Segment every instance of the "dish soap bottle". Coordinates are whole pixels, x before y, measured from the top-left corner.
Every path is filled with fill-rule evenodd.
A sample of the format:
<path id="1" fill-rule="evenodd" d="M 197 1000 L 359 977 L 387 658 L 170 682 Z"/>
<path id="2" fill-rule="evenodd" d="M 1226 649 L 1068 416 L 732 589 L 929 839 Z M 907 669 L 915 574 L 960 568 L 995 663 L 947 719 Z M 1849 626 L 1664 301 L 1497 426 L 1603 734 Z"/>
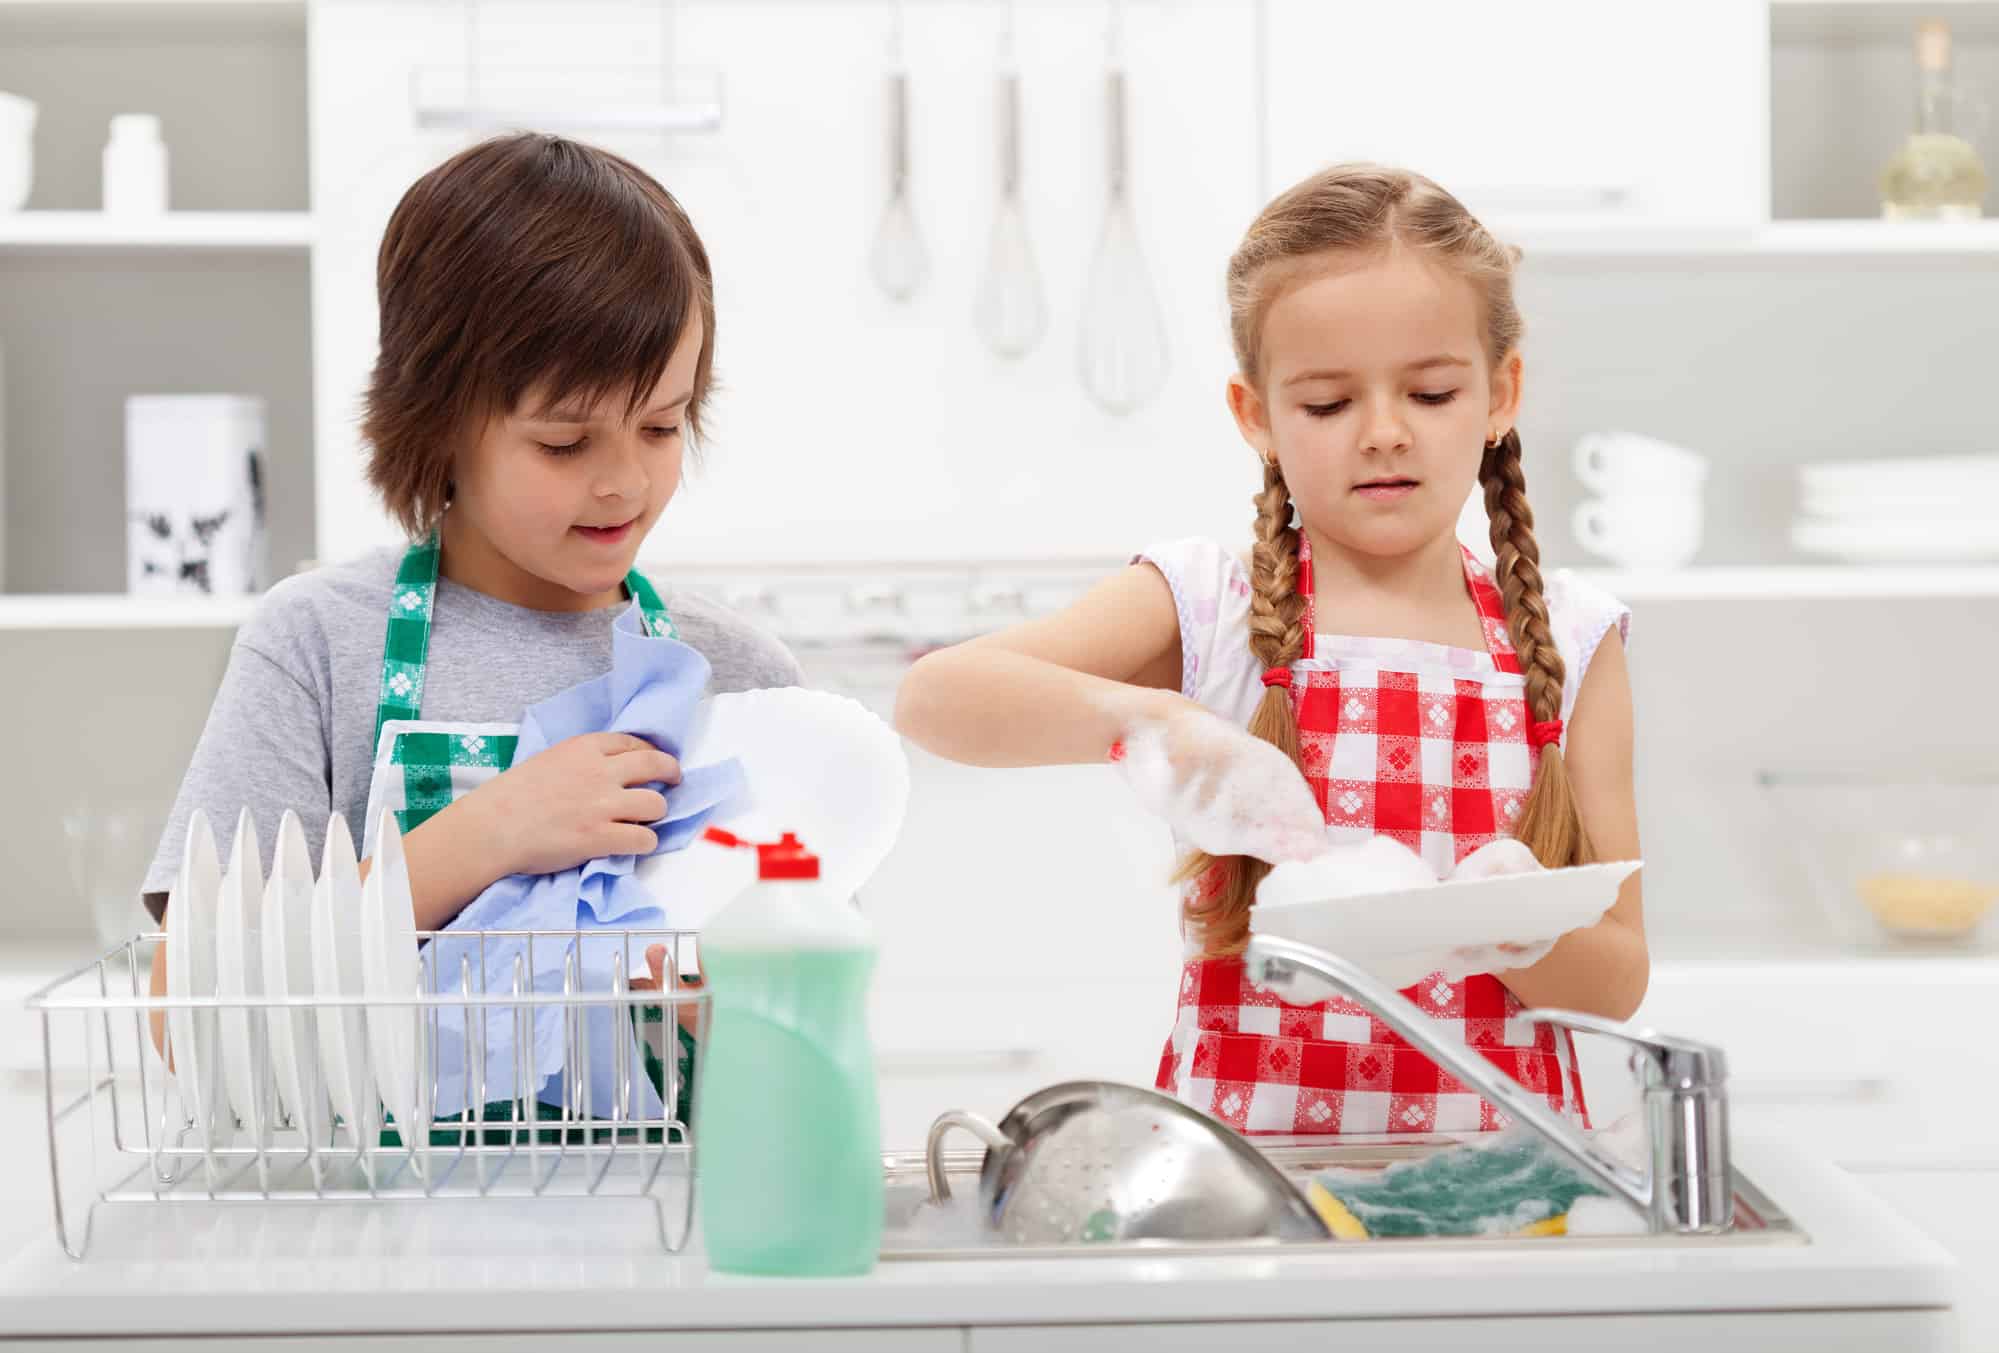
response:
<path id="1" fill-rule="evenodd" d="M 711 827 L 704 837 L 715 844 L 757 849 L 758 881 L 720 911 L 699 934 L 699 955 L 713 1010 L 695 1106 L 701 1224 L 708 1261 L 719 1272 L 782 1276 L 841 1276 L 868 1273 L 877 1260 L 885 1213 L 875 1068 L 866 1026 L 866 995 L 876 958 L 872 929 L 847 898 L 831 894 L 819 883 L 819 861 L 789 832 L 775 843 L 751 843 Z"/>

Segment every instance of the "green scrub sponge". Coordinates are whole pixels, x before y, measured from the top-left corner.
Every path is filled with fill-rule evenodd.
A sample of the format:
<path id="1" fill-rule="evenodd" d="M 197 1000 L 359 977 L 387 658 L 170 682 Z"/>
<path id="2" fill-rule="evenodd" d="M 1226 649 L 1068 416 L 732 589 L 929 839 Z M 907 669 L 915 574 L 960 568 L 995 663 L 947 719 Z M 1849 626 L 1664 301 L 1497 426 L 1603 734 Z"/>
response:
<path id="1" fill-rule="evenodd" d="M 1323 1171 L 1311 1180 L 1307 1195 L 1336 1237 L 1346 1239 L 1383 1237 L 1565 1234 L 1568 1211 L 1578 1198 L 1603 1195 L 1539 1137 L 1518 1128 L 1489 1143 L 1451 1146 L 1424 1158 L 1373 1169 L 1336 1168 Z"/>

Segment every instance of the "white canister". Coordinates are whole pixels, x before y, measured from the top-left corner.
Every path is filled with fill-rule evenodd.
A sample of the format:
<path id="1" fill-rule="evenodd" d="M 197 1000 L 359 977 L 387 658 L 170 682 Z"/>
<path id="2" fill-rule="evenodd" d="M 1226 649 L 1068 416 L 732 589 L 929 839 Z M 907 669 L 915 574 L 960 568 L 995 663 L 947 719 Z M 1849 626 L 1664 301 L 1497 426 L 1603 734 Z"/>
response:
<path id="1" fill-rule="evenodd" d="M 25 205 L 31 189 L 33 176 L 33 137 L 39 109 L 33 101 L 0 91 L 0 213 L 16 211 Z"/>
<path id="2" fill-rule="evenodd" d="M 128 529 L 128 590 L 135 595 L 238 595 L 258 592 L 264 583 L 266 403 L 260 397 L 229 395 L 148 395 L 126 399 L 126 494 Z"/>
<path id="3" fill-rule="evenodd" d="M 167 152 L 162 139 L 159 117 L 146 114 L 118 114 L 111 119 L 109 137 L 103 151 L 103 209 L 111 214 L 158 214 L 168 210 L 168 181 Z"/>

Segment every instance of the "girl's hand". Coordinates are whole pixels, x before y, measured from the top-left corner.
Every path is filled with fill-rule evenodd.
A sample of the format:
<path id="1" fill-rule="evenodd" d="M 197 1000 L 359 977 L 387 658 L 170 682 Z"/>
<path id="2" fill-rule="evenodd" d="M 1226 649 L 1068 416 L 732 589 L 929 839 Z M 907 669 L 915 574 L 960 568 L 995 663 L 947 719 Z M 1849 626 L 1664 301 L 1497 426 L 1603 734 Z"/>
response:
<path id="1" fill-rule="evenodd" d="M 677 760 L 639 737 L 619 732 L 580 735 L 544 750 L 486 782 L 460 801 L 468 816 L 476 816 L 480 835 L 506 874 L 553 874 L 603 856 L 649 854 L 657 845 L 656 833 L 647 825 L 666 816 L 666 798 L 660 787 L 678 784 L 682 774 Z"/>
<path id="2" fill-rule="evenodd" d="M 1184 840 L 1212 856 L 1247 855 L 1273 863 L 1310 859 L 1326 849 L 1324 818 L 1302 773 L 1282 752 L 1188 700 L 1177 700 L 1163 717 L 1141 721 L 1125 733 L 1115 757 L 1117 766 L 1143 806 L 1165 819 Z"/>
<path id="3" fill-rule="evenodd" d="M 647 948 L 646 958 L 651 977 L 636 977 L 630 980 L 631 990 L 659 991 L 664 988 L 664 969 L 665 945 L 655 944 Z M 699 1007 L 691 1003 L 683 1003 L 675 1006 L 678 1023 L 692 1036 L 699 1035 Z M 698 991 L 703 987 L 700 974 L 676 973 L 675 991 Z"/>

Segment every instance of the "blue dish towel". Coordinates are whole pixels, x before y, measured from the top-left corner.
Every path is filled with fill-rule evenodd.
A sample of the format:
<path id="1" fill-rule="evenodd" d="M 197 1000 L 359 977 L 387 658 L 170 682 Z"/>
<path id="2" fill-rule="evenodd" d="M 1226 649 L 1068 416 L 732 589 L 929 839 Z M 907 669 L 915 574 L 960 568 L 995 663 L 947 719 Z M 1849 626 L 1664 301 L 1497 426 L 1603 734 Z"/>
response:
<path id="1" fill-rule="evenodd" d="M 536 993 L 562 993 L 567 969 L 581 991 L 611 991 L 614 956 L 624 955 L 627 977 L 645 975 L 644 944 L 626 943 L 625 929 L 665 929 L 672 920 L 633 875 L 639 856 L 603 857 L 553 875 L 512 875 L 491 885 L 455 918 L 429 949 L 425 984 L 443 995 L 463 991 L 468 966 L 473 992 L 512 995 L 525 942 L 459 939 L 454 932 L 506 930 L 583 930 L 581 944 L 535 942 L 529 978 Z M 585 1092 L 592 1115 L 610 1117 L 621 1087 L 628 1090 L 626 1113 L 657 1119 L 661 1104 L 643 1073 L 642 1052 L 628 1022 L 620 1034 L 606 1009 L 598 1008 L 579 1021 L 561 1006 L 533 1007 L 530 1063 L 516 1065 L 516 1008 L 473 1010 L 469 1031 L 465 1010 L 439 1010 L 436 1116 L 444 1118 L 485 1103 L 520 1097 L 562 1102 L 565 1061 L 577 1063 L 567 1092 L 572 1105 Z M 573 736 L 607 731 L 635 734 L 678 758 L 706 691 L 712 668 L 700 653 L 677 640 L 648 635 L 636 602 L 614 624 L 612 670 L 531 707 L 523 717 L 514 764 Z M 730 759 L 709 765 L 683 768 L 678 786 L 651 785 L 666 795 L 667 816 L 652 825 L 658 835 L 657 854 L 691 844 L 711 818 L 742 800 L 747 788 L 741 765 Z M 485 1082 L 479 1086 L 470 1033 L 484 1042 Z M 620 1039 L 628 1052 L 622 1076 L 612 1055 Z"/>

